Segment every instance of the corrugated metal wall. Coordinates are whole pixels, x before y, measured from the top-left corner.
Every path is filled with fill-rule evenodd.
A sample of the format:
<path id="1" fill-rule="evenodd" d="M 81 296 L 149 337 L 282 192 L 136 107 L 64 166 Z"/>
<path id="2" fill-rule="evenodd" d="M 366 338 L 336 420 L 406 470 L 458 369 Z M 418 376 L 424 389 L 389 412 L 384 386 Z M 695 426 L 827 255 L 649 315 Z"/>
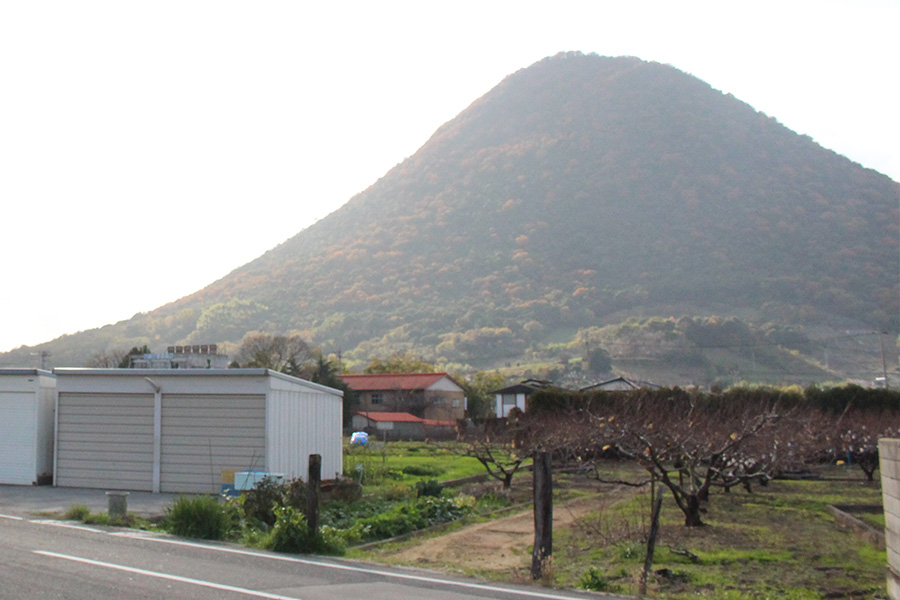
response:
<path id="1" fill-rule="evenodd" d="M 112 394 L 60 392 L 58 404 L 56 485 L 67 487 L 82 487 L 152 491 L 154 422 L 154 398 L 152 394 Z"/>
<path id="2" fill-rule="evenodd" d="M 8 390 L 0 390 L 0 440 L 2 440 L 2 452 L 0 452 L 0 483 L 27 485 L 33 483 L 35 475 L 34 450 L 35 421 L 36 413 L 34 392 Z"/>
<path id="3" fill-rule="evenodd" d="M 321 477 L 326 480 L 342 473 L 342 399 L 334 394 L 315 391 L 300 390 L 274 389 L 270 391 L 267 412 L 268 452 L 268 470 L 284 474 L 287 479 L 298 477 L 307 479 L 308 459 L 309 454 L 320 454 L 322 458 Z"/>
<path id="4" fill-rule="evenodd" d="M 55 398 L 55 378 L 37 371 L 0 369 L 0 483 L 26 485 L 49 482 L 53 468 L 53 437 Z"/>
<path id="5" fill-rule="evenodd" d="M 342 471 L 342 399 L 334 390 L 261 369 L 220 372 L 166 372 L 150 370 L 57 370 L 58 410 L 56 484 L 60 486 L 154 491 L 193 493 L 219 493 L 225 471 L 260 470 L 283 474 L 287 479 L 307 476 L 308 455 L 322 454 L 322 476 L 329 479 Z"/>
<path id="6" fill-rule="evenodd" d="M 265 440 L 266 404 L 264 395 L 216 395 L 206 394 L 184 395 L 162 395 L 161 453 L 160 470 L 160 492 L 217 493 L 221 490 L 222 470 L 264 470 L 266 465 L 266 445 Z"/>

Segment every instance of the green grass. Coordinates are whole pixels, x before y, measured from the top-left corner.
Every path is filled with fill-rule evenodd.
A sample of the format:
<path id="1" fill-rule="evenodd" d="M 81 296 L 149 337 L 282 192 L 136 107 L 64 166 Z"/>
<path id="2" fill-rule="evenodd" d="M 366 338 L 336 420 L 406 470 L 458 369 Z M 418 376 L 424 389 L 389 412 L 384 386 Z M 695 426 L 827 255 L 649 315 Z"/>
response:
<path id="1" fill-rule="evenodd" d="M 879 514 L 862 514 L 856 515 L 859 519 L 870 526 L 880 530 L 884 530 L 885 526 L 885 517 L 883 513 Z"/>
<path id="2" fill-rule="evenodd" d="M 726 494 L 716 488 L 703 517 L 706 527 L 684 528 L 683 516 L 666 491 L 652 574 L 649 579 L 648 596 L 662 600 L 683 600 L 698 598 L 808 600 L 829 598 L 884 599 L 886 553 L 837 525 L 825 508 L 831 504 L 881 504 L 881 487 L 863 481 L 860 472 L 829 466 L 822 473 L 833 480 L 807 481 L 773 481 L 749 494 L 741 489 Z M 646 536 L 649 529 L 649 492 L 629 490 L 599 493 L 579 475 L 559 473 L 555 478 L 554 502 L 596 494 L 598 510 L 566 528 L 558 527 L 554 532 L 554 557 L 548 583 L 557 587 L 595 589 L 635 595 L 646 550 Z M 486 565 L 483 569 L 445 564 L 444 569 L 502 581 L 522 582 L 531 580 L 526 571 L 495 571 Z M 638 479 L 643 474 L 624 463 L 608 464 L 607 480 Z M 392 547 L 360 555 L 366 558 L 392 562 Z M 415 546 L 415 540 L 396 547 Z M 527 488 L 524 479 L 516 487 Z"/>
<path id="3" fill-rule="evenodd" d="M 839 528 L 825 510 L 825 505 L 839 503 L 878 504 L 881 497 L 880 488 L 863 482 L 827 481 L 776 481 L 751 493 L 714 494 L 704 518 L 706 527 L 688 528 L 681 525 L 681 514 L 668 495 L 665 500 L 653 569 L 659 574 L 651 575 L 647 593 L 654 598 L 679 600 L 690 598 L 762 598 L 801 600 L 831 597 L 884 598 L 886 554 L 847 531 Z M 635 593 L 645 551 L 646 530 L 624 518 L 629 510 L 646 508 L 648 501 L 646 493 L 583 521 L 576 527 L 555 533 L 554 575 L 557 586 L 574 587 L 584 581 L 599 581 L 624 593 Z"/>
<path id="4" fill-rule="evenodd" d="M 104 525 L 144 529 L 148 529 L 152 528 L 152 524 L 147 520 L 139 516 L 132 513 L 128 513 L 122 517 L 110 519 L 108 513 L 102 512 L 92 513 L 88 507 L 84 505 L 74 505 L 67 508 L 61 517 L 63 520 L 78 521 L 88 525 Z"/>
<path id="5" fill-rule="evenodd" d="M 434 479 L 441 481 L 448 481 L 487 473 L 484 468 L 475 458 L 460 455 L 464 447 L 454 442 L 440 443 L 408 442 L 380 442 L 371 439 L 368 446 L 351 446 L 345 443 L 344 454 L 344 476 L 362 480 L 366 494 L 379 492 L 385 488 L 397 485 L 412 486 L 419 481 Z"/>

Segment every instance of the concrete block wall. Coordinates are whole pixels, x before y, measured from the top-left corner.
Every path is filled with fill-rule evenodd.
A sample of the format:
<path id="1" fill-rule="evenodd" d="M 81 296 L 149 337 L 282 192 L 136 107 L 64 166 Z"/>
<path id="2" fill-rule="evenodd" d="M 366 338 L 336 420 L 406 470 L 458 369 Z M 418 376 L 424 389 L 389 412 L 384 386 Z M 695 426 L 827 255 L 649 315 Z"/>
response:
<path id="1" fill-rule="evenodd" d="M 900 439 L 883 438 L 879 440 L 880 469 L 882 484 L 885 521 L 885 533 L 888 563 L 887 568 L 887 588 L 890 600 L 900 600 Z"/>

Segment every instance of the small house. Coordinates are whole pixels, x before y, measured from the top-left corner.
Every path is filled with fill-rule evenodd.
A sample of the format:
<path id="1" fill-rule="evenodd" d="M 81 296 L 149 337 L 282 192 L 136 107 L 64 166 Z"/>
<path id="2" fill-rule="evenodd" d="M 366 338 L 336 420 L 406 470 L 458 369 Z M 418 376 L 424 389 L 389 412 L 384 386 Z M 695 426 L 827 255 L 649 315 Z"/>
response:
<path id="1" fill-rule="evenodd" d="M 352 418 L 352 425 L 354 430 L 372 433 L 382 440 L 420 440 L 425 438 L 424 419 L 408 413 L 396 412 L 364 411 L 355 413 Z"/>
<path id="2" fill-rule="evenodd" d="M 552 385 L 552 382 L 544 380 L 529 379 L 514 385 L 491 392 L 495 397 L 495 415 L 499 418 L 505 418 L 509 416 L 510 411 L 516 408 L 524 412 L 526 409 L 526 401 L 527 397 L 536 391 Z"/>
<path id="3" fill-rule="evenodd" d="M 409 440 L 442 439 L 455 437 L 457 421 L 453 420 L 444 420 L 424 419 L 408 413 L 373 411 L 356 412 L 351 419 L 353 430 L 370 432 L 383 440 Z"/>
<path id="4" fill-rule="evenodd" d="M 408 413 L 424 419 L 440 421 L 455 421 L 465 418 L 466 404 L 465 391 L 446 373 L 417 373 L 409 374 L 344 375 L 340 378 L 357 393 L 360 411 L 367 413 L 381 412 Z"/>

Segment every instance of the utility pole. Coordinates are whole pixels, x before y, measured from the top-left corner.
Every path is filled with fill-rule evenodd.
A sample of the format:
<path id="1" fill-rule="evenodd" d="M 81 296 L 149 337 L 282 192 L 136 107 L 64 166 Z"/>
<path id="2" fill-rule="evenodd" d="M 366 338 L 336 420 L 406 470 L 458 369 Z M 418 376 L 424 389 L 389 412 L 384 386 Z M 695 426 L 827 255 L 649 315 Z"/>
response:
<path id="1" fill-rule="evenodd" d="M 883 373 L 885 389 L 889 389 L 886 366 L 886 359 L 885 354 L 884 341 L 883 337 L 887 332 L 883 331 L 878 334 L 881 347 L 882 363 L 883 369 Z"/>
<path id="2" fill-rule="evenodd" d="M 46 370 L 46 359 L 53 355 L 51 352 L 45 351 L 38 352 L 34 352 L 30 355 L 36 356 L 40 356 L 41 363 L 40 370 Z"/>
<path id="3" fill-rule="evenodd" d="M 541 451 L 533 454 L 533 506 L 535 535 L 534 539 L 531 572 L 533 580 L 539 579 L 543 577 L 547 563 L 552 554 L 552 458 L 550 452 Z"/>

